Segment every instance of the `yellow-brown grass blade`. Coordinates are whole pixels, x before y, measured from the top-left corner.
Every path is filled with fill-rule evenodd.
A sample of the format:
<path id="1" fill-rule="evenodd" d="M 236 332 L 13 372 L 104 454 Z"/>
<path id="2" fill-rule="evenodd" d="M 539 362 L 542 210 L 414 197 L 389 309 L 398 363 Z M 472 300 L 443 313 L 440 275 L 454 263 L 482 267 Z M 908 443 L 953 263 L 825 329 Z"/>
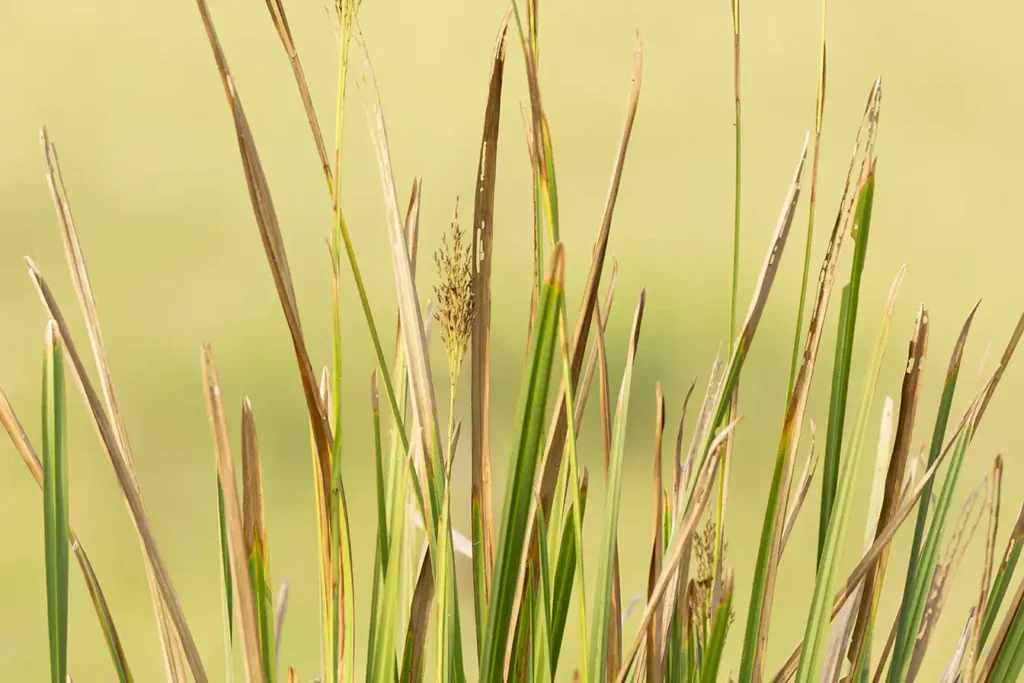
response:
<path id="1" fill-rule="evenodd" d="M 100 326 L 96 303 L 62 174 L 56 147 L 43 126 L 40 133 L 46 167 L 46 178 L 60 226 L 65 253 L 77 298 L 85 319 L 91 347 L 100 376 L 100 386 L 109 419 L 114 425 L 114 436 L 124 456 L 133 486 L 138 489 L 137 475 L 125 425 L 114 388 L 112 376 Z M 145 560 L 145 571 L 153 605 L 168 680 L 174 683 L 185 683 L 182 643 L 170 625 L 166 604 L 162 602 L 149 561 Z"/>
<path id="2" fill-rule="evenodd" d="M 243 524 L 243 513 L 240 514 L 234 463 L 222 400 L 222 394 L 211 349 L 205 344 L 200 351 L 204 385 L 204 393 L 213 439 L 218 473 L 224 495 L 225 524 L 227 531 L 228 545 L 238 619 L 246 681 L 253 683 L 267 683 L 261 661 L 258 628 L 254 595 L 250 580 L 246 552 L 247 546 Z"/>
<path id="3" fill-rule="evenodd" d="M 475 551 L 473 560 L 476 630 L 479 641 L 483 633 L 494 562 L 494 526 L 492 496 L 490 447 L 490 348 L 491 280 L 494 234 L 494 207 L 500 110 L 508 27 L 512 11 L 510 6 L 503 18 L 494 47 L 477 174 L 472 237 L 472 282 L 475 311 L 470 345 L 471 355 L 471 499 L 472 535 Z"/>

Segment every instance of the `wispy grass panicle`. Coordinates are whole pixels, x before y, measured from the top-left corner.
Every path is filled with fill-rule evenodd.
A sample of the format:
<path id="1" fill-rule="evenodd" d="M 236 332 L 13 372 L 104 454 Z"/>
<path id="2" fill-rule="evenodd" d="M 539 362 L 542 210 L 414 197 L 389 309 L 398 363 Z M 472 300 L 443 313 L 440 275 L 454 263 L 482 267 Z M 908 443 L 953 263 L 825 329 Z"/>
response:
<path id="1" fill-rule="evenodd" d="M 433 254 L 439 281 L 434 288 L 436 299 L 434 316 L 439 325 L 439 332 L 447 354 L 450 381 L 454 386 L 457 382 L 472 330 L 475 311 L 475 294 L 473 286 L 472 261 L 472 244 L 464 242 L 464 233 L 459 222 L 457 202 L 449 230 L 442 238 L 442 246 Z"/>

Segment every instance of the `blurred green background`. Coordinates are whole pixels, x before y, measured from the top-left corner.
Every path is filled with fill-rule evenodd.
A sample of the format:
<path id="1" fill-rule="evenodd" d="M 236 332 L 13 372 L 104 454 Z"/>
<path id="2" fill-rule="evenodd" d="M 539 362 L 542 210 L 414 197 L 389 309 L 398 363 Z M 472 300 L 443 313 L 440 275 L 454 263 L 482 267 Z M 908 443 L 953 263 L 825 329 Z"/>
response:
<path id="1" fill-rule="evenodd" d="M 59 149 L 152 522 L 210 672 L 221 671 L 221 630 L 213 456 L 200 387 L 198 344 L 208 340 L 215 351 L 234 429 L 242 395 L 252 397 L 262 444 L 274 579 L 292 582 L 282 657 L 308 680 L 318 669 L 315 544 L 307 427 L 289 340 L 249 206 L 230 118 L 194 2 L 6 0 L 0 27 L 0 384 L 38 443 L 41 342 L 45 319 L 20 257 L 30 254 L 52 283 L 83 346 L 85 342 L 43 173 L 36 129 L 46 123 Z M 629 85 L 635 28 L 644 38 L 644 86 L 610 243 L 620 265 L 616 308 L 608 326 L 613 384 L 618 382 L 633 303 L 642 286 L 649 299 L 634 385 L 621 537 L 624 600 L 645 586 L 649 532 L 654 383 L 662 381 L 673 417 L 694 377 L 701 393 L 716 350 L 727 337 L 732 218 L 732 47 L 729 3 L 554 1 L 542 3 L 541 75 L 554 141 L 570 282 L 570 310 L 574 310 L 597 231 Z M 883 396 L 898 396 L 907 339 L 921 301 L 931 312 L 930 362 L 914 445 L 929 437 L 939 388 L 956 331 L 976 298 L 984 298 L 968 349 L 955 411 L 961 412 L 982 368 L 991 369 L 1020 312 L 1020 211 L 1024 59 L 1018 41 L 1024 6 L 1006 1 L 972 5 L 944 0 L 832 2 L 829 20 L 829 71 L 815 264 L 831 224 L 863 102 L 876 75 L 885 81 L 878 188 L 851 397 L 856 406 L 867 347 L 874 339 L 885 292 L 901 263 L 909 262 L 867 441 L 874 445 Z M 431 260 L 459 195 L 468 226 L 491 50 L 504 3 L 365 0 L 360 17 L 382 94 L 399 189 L 424 177 L 419 287 L 425 299 L 436 278 Z M 290 70 L 262 1 L 211 0 L 211 7 L 249 116 L 280 215 L 314 364 L 329 363 L 329 285 L 323 239 L 329 232 L 329 203 Z M 813 124 L 821 4 L 814 0 L 785 0 L 744 6 L 744 173 L 741 307 L 744 311 L 805 131 Z M 783 408 L 806 215 L 804 204 L 744 376 L 739 433 L 728 514 L 729 552 L 739 587 L 727 669 L 736 670 L 752 567 Z M 494 311 L 496 501 L 501 502 L 509 431 L 523 361 L 531 263 L 529 168 L 518 106 L 527 101 L 521 56 L 509 48 L 499 154 Z M 137 542 L 105 457 L 75 391 L 71 405 L 72 518 L 103 583 L 138 681 L 160 680 L 162 667 Z M 0 441 L 0 667 L 3 680 L 42 681 L 48 676 L 40 494 L 6 437 Z M 372 363 L 368 336 L 345 271 L 345 467 L 358 561 L 360 623 L 365 625 L 374 528 L 368 387 Z M 382 332 L 394 330 L 393 288 L 378 175 L 358 92 L 353 87 L 345 152 L 345 208 Z M 997 452 L 1006 456 L 1002 538 L 1020 503 L 1024 360 L 1008 371 L 969 458 L 960 494 L 977 485 Z M 779 575 L 767 670 L 773 671 L 801 634 L 812 587 L 818 498 L 817 480 Z M 325 0 L 289 0 L 286 5 L 325 130 L 332 131 L 337 41 Z M 76 681 L 112 680 L 112 670 L 77 570 L 72 570 L 70 670 Z M 922 680 L 937 678 L 978 590 L 981 542 L 976 538 L 943 617 Z M 902 584 L 908 533 L 898 536 L 881 605 L 880 622 L 889 625 Z M 824 429 L 835 320 L 825 337 L 809 414 Z M 602 498 L 595 412 L 584 426 L 583 458 L 595 474 L 592 495 Z M 457 525 L 468 519 L 469 469 L 465 453 L 455 474 Z M 863 494 L 851 526 L 850 568 L 861 540 Z M 562 674 L 576 653 L 572 620 Z M 587 521 L 593 551 L 597 515 Z"/>

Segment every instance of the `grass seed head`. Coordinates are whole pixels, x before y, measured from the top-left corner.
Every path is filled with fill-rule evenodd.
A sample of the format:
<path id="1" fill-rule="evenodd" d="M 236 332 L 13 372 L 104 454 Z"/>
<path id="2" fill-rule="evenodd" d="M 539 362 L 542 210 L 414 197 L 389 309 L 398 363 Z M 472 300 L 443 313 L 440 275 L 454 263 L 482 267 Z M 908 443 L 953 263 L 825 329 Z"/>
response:
<path id="1" fill-rule="evenodd" d="M 438 283 L 434 288 L 436 299 L 435 317 L 440 327 L 440 334 L 448 356 L 449 373 L 452 384 L 456 382 L 470 337 L 475 309 L 475 301 L 472 285 L 472 261 L 471 244 L 464 244 L 464 234 L 459 224 L 457 202 L 448 234 L 442 237 L 442 246 L 435 253 L 434 258 L 438 273 Z"/>

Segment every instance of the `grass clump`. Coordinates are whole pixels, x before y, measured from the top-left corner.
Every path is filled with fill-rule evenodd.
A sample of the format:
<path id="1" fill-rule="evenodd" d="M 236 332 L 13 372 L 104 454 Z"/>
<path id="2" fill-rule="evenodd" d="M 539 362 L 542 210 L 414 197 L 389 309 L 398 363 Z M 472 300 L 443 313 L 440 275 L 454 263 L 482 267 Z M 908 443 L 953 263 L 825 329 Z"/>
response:
<path id="1" fill-rule="evenodd" d="M 637 298 L 618 392 L 613 403 L 605 334 L 615 289 L 615 264 L 608 266 L 607 247 L 642 83 L 642 46 L 637 38 L 624 122 L 596 244 L 590 252 L 561 242 L 552 133 L 541 102 L 538 2 L 513 3 L 501 21 L 491 61 L 471 227 L 464 233 L 457 212 L 434 260 L 438 271 L 433 318 L 447 355 L 449 413 L 446 430 L 438 423 L 437 385 L 429 357 L 430 318 L 417 283 L 420 184 L 415 183 L 405 212 L 400 209 L 385 124 L 365 43 L 358 35 L 358 1 L 340 0 L 335 9 L 341 36 L 334 155 L 328 151 L 281 1 L 268 0 L 268 9 L 291 65 L 332 201 L 330 236 L 333 342 L 330 364 L 317 374 L 307 349 L 280 226 L 251 129 L 205 0 L 197 1 L 229 107 L 256 222 L 291 340 L 309 421 L 318 546 L 321 666 L 300 676 L 279 650 L 288 592 L 274 593 L 255 414 L 248 399 L 242 405 L 239 473 L 212 348 L 199 354 L 215 460 L 227 681 L 238 651 L 246 683 L 318 679 L 325 683 L 446 681 L 679 681 L 713 683 L 735 667 L 722 659 L 729 638 L 742 642 L 737 683 L 766 681 L 766 656 L 779 564 L 815 473 L 813 429 L 807 465 L 794 488 L 795 463 L 807 419 L 808 399 L 844 248 L 853 240 L 849 279 L 841 288 L 824 455 L 814 590 L 803 637 L 770 681 L 913 681 L 927 656 L 948 661 L 943 681 L 1015 681 L 1024 667 L 1024 584 L 1013 577 L 1024 543 L 1024 512 L 996 565 L 1003 462 L 1001 458 L 958 516 L 951 505 L 971 443 L 1024 330 L 1021 317 L 996 368 L 959 418 L 951 410 L 974 310 L 969 313 L 951 356 L 936 416 L 917 416 L 929 335 L 928 311 L 918 310 L 897 410 L 891 401 L 883 415 L 863 547 L 859 562 L 845 575 L 840 561 L 853 526 L 853 484 L 865 458 L 873 406 L 903 269 L 896 276 L 882 313 L 876 344 L 863 377 L 853 377 L 853 358 L 874 206 L 881 83 L 872 84 L 815 287 L 808 290 L 825 88 L 824 14 L 810 181 L 810 212 L 785 408 L 752 579 L 741 586 L 727 560 L 726 506 L 736 430 L 742 421 L 739 381 L 780 267 L 803 191 L 810 139 L 805 139 L 744 318 L 737 313 L 741 192 L 740 6 L 732 1 L 735 97 L 735 194 L 728 358 L 716 362 L 686 445 L 684 406 L 668 479 L 663 481 L 664 396 L 657 386 L 652 525 L 647 591 L 624 606 L 617 549 L 631 411 L 637 411 L 633 374 L 647 301 L 644 291 Z M 50 318 L 45 345 L 42 460 L 37 456 L 9 402 L 0 393 L 0 419 L 42 492 L 51 673 L 54 683 L 67 679 L 69 554 L 75 554 L 120 682 L 134 680 L 98 579 L 69 520 L 64 369 L 79 383 L 139 535 L 168 681 L 220 681 L 206 670 L 148 521 L 125 424 L 119 408 L 87 270 L 54 147 L 43 130 L 47 176 L 99 380 L 94 386 L 46 280 L 30 260 L 29 273 Z M 506 54 L 513 20 L 526 67 L 530 101 L 526 128 L 533 175 L 534 272 L 528 350 L 512 430 L 508 481 L 495 506 L 491 469 L 491 281 L 498 134 Z M 395 348 L 388 362 L 341 205 L 343 120 L 352 44 L 360 50 L 366 76 L 362 81 L 384 194 L 398 321 Z M 356 583 L 344 477 L 341 387 L 364 382 L 342 363 L 340 294 L 344 251 L 375 353 L 370 396 L 376 501 L 372 580 Z M 928 645 L 970 537 L 985 516 L 985 569 L 977 603 L 961 620 L 964 634 L 955 652 L 931 652 Z M 464 425 L 456 419 L 456 393 L 468 352 L 470 373 L 471 539 L 452 526 L 452 470 Z M 582 534 L 591 477 L 576 457 L 587 405 L 596 402 L 604 462 L 600 542 Z M 897 619 L 879 624 L 877 609 L 893 536 L 912 515 L 916 524 Z M 587 254 L 590 267 L 574 319 L 567 306 L 566 262 Z M 934 424 L 926 458 L 912 455 L 910 435 L 918 423 Z M 369 629 L 356 631 L 356 591 L 371 595 Z M 472 587 L 457 578 L 458 555 L 472 558 Z M 850 430 L 845 425 L 852 386 L 860 386 L 859 407 Z M 567 654 L 561 646 L 569 628 L 579 635 L 580 652 Z M 627 632 L 623 615 L 639 604 L 639 628 Z M 596 549 L 597 574 L 587 577 L 582 559 Z M 747 619 L 740 634 L 733 616 L 746 597 Z M 938 496 L 929 507 L 938 470 L 945 465 Z M 354 652 L 365 644 L 366 664 L 359 672 Z"/>

